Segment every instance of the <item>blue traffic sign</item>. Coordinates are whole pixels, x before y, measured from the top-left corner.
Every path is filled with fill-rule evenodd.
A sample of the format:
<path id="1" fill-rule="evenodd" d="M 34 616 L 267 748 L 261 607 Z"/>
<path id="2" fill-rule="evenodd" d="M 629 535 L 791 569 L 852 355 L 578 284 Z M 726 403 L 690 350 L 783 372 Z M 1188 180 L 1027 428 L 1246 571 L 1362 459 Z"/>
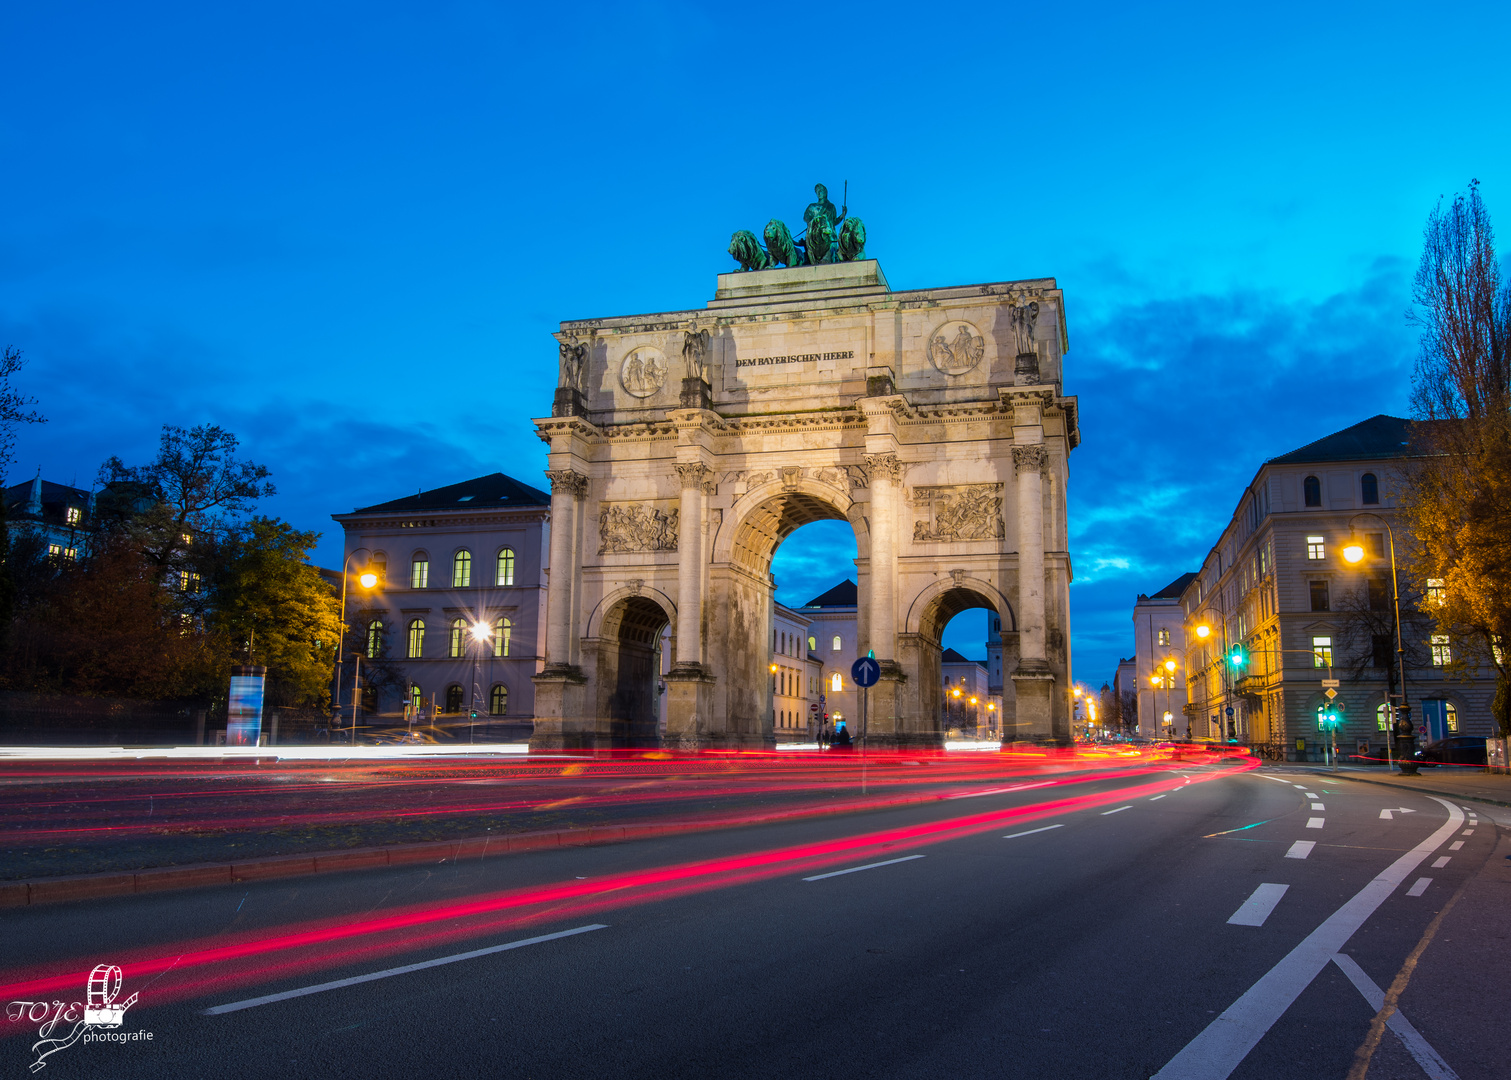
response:
<path id="1" fill-rule="evenodd" d="M 851 672 L 854 682 L 863 688 L 872 686 L 879 680 L 880 670 L 879 662 L 872 657 L 864 657 L 857 660 L 852 666 Z"/>

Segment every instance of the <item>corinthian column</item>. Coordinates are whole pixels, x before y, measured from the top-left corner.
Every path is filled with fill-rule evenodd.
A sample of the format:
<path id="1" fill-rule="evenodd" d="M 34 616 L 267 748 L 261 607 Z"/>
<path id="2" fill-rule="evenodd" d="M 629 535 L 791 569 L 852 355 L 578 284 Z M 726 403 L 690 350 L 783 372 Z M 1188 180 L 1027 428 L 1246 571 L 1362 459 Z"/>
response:
<path id="1" fill-rule="evenodd" d="M 870 647 L 876 650 L 879 659 L 890 660 L 896 655 L 896 542 L 897 490 L 901 475 L 901 466 L 895 454 L 865 454 L 870 490 L 870 533 L 869 604 Z"/>
<path id="2" fill-rule="evenodd" d="M 1047 457 L 1043 445 L 1013 446 L 1016 481 L 1018 560 L 1018 621 L 1020 656 L 1013 678 L 1015 689 L 1017 738 L 1047 739 L 1052 735 L 1051 706 L 1054 678 L 1046 659 L 1045 610 L 1045 559 L 1042 514 L 1042 472 Z"/>
<path id="3" fill-rule="evenodd" d="M 703 482 L 709 471 L 702 463 L 676 463 L 681 485 L 678 536 L 678 612 L 675 663 L 678 668 L 701 668 L 702 656 L 701 626 L 703 567 L 703 537 L 704 495 Z"/>
<path id="4" fill-rule="evenodd" d="M 579 559 L 578 542 L 578 505 L 587 492 L 588 477 L 569 469 L 547 471 L 552 493 L 550 558 L 551 566 L 548 594 L 545 674 L 572 670 L 571 645 L 575 622 L 573 584 Z"/>

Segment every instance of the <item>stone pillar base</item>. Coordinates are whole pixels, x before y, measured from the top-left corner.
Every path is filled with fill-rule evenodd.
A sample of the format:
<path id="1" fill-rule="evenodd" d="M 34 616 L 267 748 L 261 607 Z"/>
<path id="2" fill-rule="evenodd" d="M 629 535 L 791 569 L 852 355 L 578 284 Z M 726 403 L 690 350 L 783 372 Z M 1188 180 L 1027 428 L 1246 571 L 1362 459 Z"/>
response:
<path id="1" fill-rule="evenodd" d="M 712 390 L 710 384 L 701 378 L 692 377 L 683 379 L 679 403 L 679 407 L 685 409 L 697 409 L 712 410 Z"/>
<path id="2" fill-rule="evenodd" d="M 559 387 L 555 392 L 552 411 L 552 417 L 577 416 L 586 416 L 587 412 L 582 394 L 579 390 L 569 387 Z"/>
<path id="3" fill-rule="evenodd" d="M 1021 386 L 1038 384 L 1040 377 L 1039 357 L 1034 353 L 1023 353 L 1017 355 L 1015 359 L 1015 384 Z"/>
<path id="4" fill-rule="evenodd" d="M 535 723 L 529 746 L 531 751 L 592 750 L 597 747 L 596 724 L 586 714 L 586 678 L 577 667 L 566 664 L 549 664 L 544 671 L 531 677 L 535 687 Z"/>
<path id="5" fill-rule="evenodd" d="M 678 661 L 664 677 L 667 687 L 667 724 L 663 745 L 665 749 L 692 752 L 711 747 L 710 735 L 713 728 L 711 712 L 715 678 L 703 664 L 689 661 Z"/>
<path id="6" fill-rule="evenodd" d="M 1015 714 L 1010 727 L 1005 715 L 1002 733 L 1003 745 L 1027 741 L 1042 743 L 1056 741 L 1053 726 L 1053 696 L 1055 688 L 1055 678 L 1049 670 L 1038 671 L 1030 663 L 1020 662 L 1019 670 L 1011 676 L 1015 693 Z"/>

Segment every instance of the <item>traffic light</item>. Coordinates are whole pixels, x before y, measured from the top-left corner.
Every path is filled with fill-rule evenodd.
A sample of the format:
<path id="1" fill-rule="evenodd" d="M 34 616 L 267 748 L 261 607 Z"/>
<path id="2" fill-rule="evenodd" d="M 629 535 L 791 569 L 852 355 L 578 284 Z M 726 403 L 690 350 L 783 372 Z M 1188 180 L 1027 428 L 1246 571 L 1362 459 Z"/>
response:
<path id="1" fill-rule="evenodd" d="M 1236 643 L 1232 648 L 1229 658 L 1230 662 L 1236 670 L 1241 668 L 1247 664 L 1248 658 L 1242 646 Z"/>
<path id="2" fill-rule="evenodd" d="M 1337 705 L 1327 705 L 1318 709 L 1318 731 L 1329 731 L 1336 730 L 1341 720 Z"/>

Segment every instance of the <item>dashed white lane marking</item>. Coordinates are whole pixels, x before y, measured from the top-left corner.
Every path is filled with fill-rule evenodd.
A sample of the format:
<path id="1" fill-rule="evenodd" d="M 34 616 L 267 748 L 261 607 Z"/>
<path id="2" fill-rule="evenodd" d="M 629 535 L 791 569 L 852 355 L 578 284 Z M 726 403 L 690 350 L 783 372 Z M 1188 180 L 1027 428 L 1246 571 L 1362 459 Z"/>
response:
<path id="1" fill-rule="evenodd" d="M 1423 895 L 1432 882 L 1431 878 L 1423 877 L 1418 879 L 1407 891 L 1405 895 L 1413 897 L 1419 897 Z"/>
<path id="2" fill-rule="evenodd" d="M 1458 851 L 1464 846 L 1464 842 L 1461 840 L 1450 843 L 1448 850 L 1453 851 Z"/>
<path id="3" fill-rule="evenodd" d="M 808 882 L 816 881 L 871 869 L 924 858 L 926 855 L 918 854 L 844 869 L 803 878 L 802 880 Z"/>
<path id="4" fill-rule="evenodd" d="M 953 794 L 945 798 L 950 800 L 986 796 L 1019 791 L 1051 785 L 1056 781 L 1043 781 L 1045 782 L 1021 784 L 1005 787 L 1000 787 L 970 792 Z"/>
<path id="5" fill-rule="evenodd" d="M 1310 809 L 1314 811 L 1325 811 L 1325 806 L 1323 803 L 1313 801 L 1310 806 Z"/>
<path id="6" fill-rule="evenodd" d="M 1474 829 L 1470 828 L 1463 831 L 1460 835 L 1464 836 L 1468 836 L 1473 835 Z"/>
<path id="7" fill-rule="evenodd" d="M 1044 832 L 1063 827 L 1063 824 L 1055 824 L 1012 834 L 1007 834 L 1003 838 L 1008 839 L 1031 835 Z"/>
<path id="8" fill-rule="evenodd" d="M 1306 785 L 1298 784 L 1293 784 L 1293 786 L 1303 791 L 1304 793 Z"/>
<path id="9" fill-rule="evenodd" d="M 1432 864 L 1434 869 L 1440 869 L 1447 866 L 1447 864 L 1451 861 L 1451 857 L 1447 856 L 1443 856 L 1435 860 Z"/>
<path id="10" fill-rule="evenodd" d="M 1321 797 L 1317 793 L 1309 792 L 1304 792 L 1304 796 L 1309 799 L 1317 799 Z"/>
<path id="11" fill-rule="evenodd" d="M 1157 801 L 1167 796 L 1165 794 L 1161 794 L 1150 798 L 1148 801 Z"/>
<path id="12" fill-rule="evenodd" d="M 1102 812 L 1101 816 L 1105 816 L 1126 810 L 1131 808 L 1131 804 L 1129 804 L 1110 810 Z"/>
<path id="13" fill-rule="evenodd" d="M 1260 885 L 1231 917 L 1227 920 L 1228 924 L 1259 927 L 1263 925 L 1290 886 L 1283 884 L 1266 884 Z"/>
<path id="14" fill-rule="evenodd" d="M 1294 842 L 1285 855 L 1286 858 L 1299 859 L 1306 859 L 1312 851 L 1315 846 L 1315 841 L 1298 840 Z"/>
<path id="15" fill-rule="evenodd" d="M 1154 1080 L 1226 1080 L 1230 1075 L 1362 925 L 1396 889 L 1434 850 L 1460 829 L 1464 815 L 1457 806 L 1435 796 L 1427 796 L 1447 809 L 1450 820 L 1412 849 L 1401 856 L 1322 923 L 1184 1047 L 1156 1074 Z"/>
<path id="16" fill-rule="evenodd" d="M 591 924 L 567 930 L 430 960 L 297 989 L 212 1007 L 202 1010 L 202 1015 L 215 1016 L 322 992 L 454 963 L 483 956 L 568 937 L 606 928 L 608 924 Z"/>
<path id="17" fill-rule="evenodd" d="M 1306 827 L 1310 829 L 1320 829 L 1324 827 L 1325 820 L 1324 818 L 1312 817 L 1307 820 Z"/>
<path id="18" fill-rule="evenodd" d="M 1395 1010 L 1385 1024 L 1399 1037 L 1408 1051 L 1431 1080 L 1458 1080 L 1457 1075 L 1399 1011 Z M 1380 1011 L 1384 1005 L 1384 992 L 1350 956 L 1339 952 L 1332 959 L 1361 993 L 1373 1010 Z"/>

